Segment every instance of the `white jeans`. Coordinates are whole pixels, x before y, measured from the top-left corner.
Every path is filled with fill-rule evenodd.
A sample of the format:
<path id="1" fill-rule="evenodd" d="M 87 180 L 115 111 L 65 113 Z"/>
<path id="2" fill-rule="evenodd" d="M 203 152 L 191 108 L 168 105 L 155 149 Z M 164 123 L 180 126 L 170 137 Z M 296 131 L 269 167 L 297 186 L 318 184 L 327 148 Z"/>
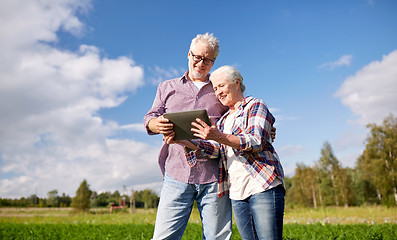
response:
<path id="1" fill-rule="evenodd" d="M 178 181 L 165 174 L 163 185 L 161 192 L 160 201 L 157 212 L 156 221 L 153 239 L 158 240 L 168 239 L 177 240 L 181 239 L 188 222 L 193 206 L 194 201 L 197 201 L 198 208 L 203 226 L 203 240 L 224 240 L 231 239 L 232 229 L 232 216 L 231 203 L 228 194 L 220 198 L 217 195 L 218 186 L 217 182 L 206 184 L 189 184 Z"/>

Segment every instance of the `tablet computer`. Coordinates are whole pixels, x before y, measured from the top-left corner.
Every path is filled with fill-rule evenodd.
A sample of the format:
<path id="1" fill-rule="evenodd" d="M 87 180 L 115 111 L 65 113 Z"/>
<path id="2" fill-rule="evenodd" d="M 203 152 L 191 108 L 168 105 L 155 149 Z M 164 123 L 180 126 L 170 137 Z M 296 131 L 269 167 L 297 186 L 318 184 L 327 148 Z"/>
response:
<path id="1" fill-rule="evenodd" d="M 163 117 L 169 119 L 172 124 L 173 122 L 173 129 L 175 133 L 174 140 L 183 140 L 194 139 L 199 138 L 192 135 L 194 134 L 191 130 L 192 126 L 191 123 L 196 121 L 196 117 L 204 121 L 205 122 L 209 125 L 211 125 L 211 123 L 206 110 L 204 109 L 200 109 L 198 110 L 183 111 L 177 112 L 167 113 L 163 114 Z"/>

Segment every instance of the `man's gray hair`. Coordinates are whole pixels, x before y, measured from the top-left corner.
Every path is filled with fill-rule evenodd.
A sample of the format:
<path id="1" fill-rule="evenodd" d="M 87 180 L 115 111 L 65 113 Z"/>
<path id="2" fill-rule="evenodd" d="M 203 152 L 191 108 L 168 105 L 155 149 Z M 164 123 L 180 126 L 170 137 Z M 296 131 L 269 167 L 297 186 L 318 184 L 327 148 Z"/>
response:
<path id="1" fill-rule="evenodd" d="M 197 43 L 204 42 L 208 44 L 214 51 L 215 53 L 214 57 L 217 58 L 217 57 L 219 53 L 219 41 L 211 32 L 211 34 L 207 32 L 208 33 L 203 34 L 199 34 L 193 39 L 192 39 L 190 47 L 191 48 L 197 44 Z"/>
<path id="2" fill-rule="evenodd" d="M 235 83 L 237 80 L 238 78 L 240 81 L 240 89 L 243 94 L 244 92 L 246 87 L 245 86 L 243 83 L 243 78 L 239 71 L 235 68 L 231 66 L 226 65 L 221 67 L 220 67 L 210 74 L 210 80 L 217 78 L 222 77 L 226 78 L 228 81 Z"/>

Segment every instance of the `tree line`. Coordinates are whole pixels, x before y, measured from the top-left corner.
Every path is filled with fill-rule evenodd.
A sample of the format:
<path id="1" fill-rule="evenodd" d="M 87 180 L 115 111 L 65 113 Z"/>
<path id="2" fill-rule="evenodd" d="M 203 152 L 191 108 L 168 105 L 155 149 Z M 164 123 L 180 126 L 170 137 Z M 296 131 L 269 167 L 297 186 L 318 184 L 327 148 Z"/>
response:
<path id="1" fill-rule="evenodd" d="M 53 190 L 47 193 L 47 198 L 40 198 L 34 194 L 27 198 L 13 199 L 0 198 L 0 207 L 72 207 L 78 210 L 86 211 L 92 208 L 97 208 L 113 206 L 119 206 L 125 204 L 126 207 L 130 207 L 131 199 L 131 195 L 122 194 L 118 191 L 112 192 L 106 192 L 98 193 L 90 189 L 86 180 L 84 180 L 77 189 L 75 197 L 72 198 L 64 193 L 60 196 L 58 196 L 58 190 Z M 149 189 L 145 189 L 145 190 L 133 192 L 133 202 L 136 208 L 155 208 L 158 206 L 159 198 L 156 193 Z"/>
<path id="2" fill-rule="evenodd" d="M 297 164 L 293 178 L 286 178 L 287 191 L 286 202 L 289 206 L 321 207 L 328 206 L 358 206 L 368 204 L 380 204 L 388 206 L 397 206 L 397 200 L 397 120 L 392 114 L 385 118 L 382 125 L 370 124 L 366 126 L 370 131 L 365 143 L 365 149 L 362 154 L 358 157 L 354 168 L 342 167 L 340 162 L 335 155 L 330 144 L 326 141 L 321 150 L 321 155 L 318 161 L 312 166 L 308 166 L 304 164 Z"/>
<path id="3" fill-rule="evenodd" d="M 308 166 L 302 163 L 297 164 L 294 176 L 285 178 L 287 192 L 286 197 L 286 203 L 288 207 L 301 206 L 308 207 L 343 206 L 358 206 L 368 204 L 379 204 L 389 206 L 397 206 L 397 119 L 392 114 L 385 118 L 382 125 L 370 124 L 366 126 L 370 131 L 365 143 L 365 149 L 355 162 L 355 168 L 343 167 L 335 155 L 329 142 L 325 142 L 322 148 L 319 160 L 312 166 Z M 117 191 L 113 193 L 107 192 L 100 193 L 90 190 L 88 183 L 84 180 L 76 192 L 76 196 L 72 198 L 64 194 L 58 197 L 58 190 L 53 190 L 48 193 L 46 198 L 40 198 L 33 194 L 29 198 L 13 199 L 0 199 L 0 207 L 72 207 L 76 209 L 85 211 L 91 208 L 115 206 L 120 205 L 123 199 L 128 208 L 133 201 L 136 208 L 154 208 L 158 207 L 159 197 L 150 189 L 135 192 L 128 196 Z"/>

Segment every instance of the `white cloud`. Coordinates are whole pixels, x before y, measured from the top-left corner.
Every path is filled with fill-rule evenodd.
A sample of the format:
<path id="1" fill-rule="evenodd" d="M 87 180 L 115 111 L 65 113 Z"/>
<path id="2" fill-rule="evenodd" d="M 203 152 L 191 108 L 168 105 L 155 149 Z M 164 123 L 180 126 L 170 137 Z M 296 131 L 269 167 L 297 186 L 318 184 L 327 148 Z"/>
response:
<path id="1" fill-rule="evenodd" d="M 97 114 L 99 109 L 119 106 L 127 97 L 127 94 L 132 93 L 143 84 L 143 68 L 136 65 L 132 59 L 123 56 L 116 59 L 102 58 L 97 47 L 83 45 L 75 52 L 58 49 L 51 44 L 57 40 L 57 31 L 65 31 L 78 35 L 84 32 L 85 26 L 77 17 L 77 12 L 85 12 L 89 10 L 92 1 L 74 0 L 47 1 L 21 0 L 7 0 L 0 3 L 0 63 L 0 190 L 2 197 L 23 197 L 35 193 L 45 197 L 47 192 L 56 189 L 72 196 L 83 179 L 87 179 L 93 190 L 102 191 L 110 191 L 123 185 L 138 184 L 161 181 L 161 175 L 157 166 L 157 155 L 159 146 L 152 146 L 132 140 L 114 139 L 109 137 L 122 128 L 116 122 L 104 122 Z"/>
<path id="2" fill-rule="evenodd" d="M 343 55 L 337 60 L 333 62 L 328 62 L 321 65 L 320 68 L 328 68 L 332 70 L 333 69 L 337 67 L 346 66 L 350 66 L 351 62 L 353 58 L 353 56 L 351 55 Z"/>
<path id="3" fill-rule="evenodd" d="M 353 168 L 356 166 L 358 157 L 362 154 L 362 148 L 361 151 L 356 151 L 344 154 L 339 154 L 338 159 L 342 166 L 344 167 L 348 167 Z"/>
<path id="4" fill-rule="evenodd" d="M 302 153 L 303 149 L 303 146 L 301 145 L 284 145 L 286 146 L 279 147 L 277 150 L 278 154 L 283 156 L 286 157 L 298 154 L 298 153 Z"/>
<path id="5" fill-rule="evenodd" d="M 43 42 L 52 42 L 57 40 L 56 32 L 61 29 L 76 35 L 82 34 L 85 30 L 84 26 L 75 15 L 78 12 L 87 12 L 91 7 L 91 0 L 60 0 L 56 1 L 48 0 L 3 0 L 0 4 L 0 32 L 2 37 L 0 40 L 1 52 L 4 53 L 3 50 L 13 51 L 17 48 L 22 49 L 35 44 L 39 41 Z"/>
<path id="6" fill-rule="evenodd" d="M 342 166 L 347 167 L 354 167 L 356 163 L 358 156 L 361 155 L 364 149 L 367 133 L 366 129 L 359 125 L 351 125 L 347 131 L 341 133 L 336 139 L 332 141 L 331 145 L 332 145 L 336 155 Z"/>
<path id="7" fill-rule="evenodd" d="M 154 159 L 157 159 L 158 148 L 132 140 L 123 140 L 107 139 L 103 144 L 93 143 L 77 146 L 58 145 L 41 149 L 37 149 L 33 152 L 12 155 L 13 161 L 6 165 L 9 169 L 20 174 L 16 177 L 0 180 L 2 197 L 19 197 L 34 194 L 36 189 L 39 196 L 44 196 L 51 190 L 55 189 L 73 196 L 79 185 L 83 179 L 87 180 L 93 190 L 100 192 L 104 191 L 119 190 L 123 185 L 134 184 L 138 185 L 150 182 L 157 182 L 161 181 L 161 174 Z"/>
<path id="8" fill-rule="evenodd" d="M 353 149 L 361 149 L 365 144 L 366 132 L 363 128 L 352 125 L 347 131 L 341 133 L 341 135 L 333 141 L 332 146 L 334 147 L 335 151 L 341 152 Z"/>
<path id="9" fill-rule="evenodd" d="M 150 189 L 155 192 L 159 197 L 160 195 L 160 194 L 163 182 L 162 181 L 158 181 L 160 182 L 156 182 L 147 184 L 140 184 L 134 185 L 128 188 L 131 190 L 132 188 L 135 191 L 142 191 L 146 189 Z"/>
<path id="10" fill-rule="evenodd" d="M 353 75 L 347 78 L 334 96 L 341 98 L 342 103 L 351 109 L 352 112 L 358 117 L 357 122 L 364 125 L 370 123 L 375 123 L 380 124 L 385 117 L 391 113 L 397 116 L 397 49 L 389 54 L 384 56 L 381 61 L 374 61 L 364 67 Z"/>
<path id="11" fill-rule="evenodd" d="M 152 69 L 152 67 L 148 67 L 148 69 L 149 81 L 153 83 L 154 85 L 158 85 L 159 83 L 164 81 L 170 79 L 182 76 L 182 74 L 186 71 L 183 69 L 179 69 L 171 68 L 167 70 L 168 69 L 164 69 L 158 66 L 154 66 Z"/>
<path id="12" fill-rule="evenodd" d="M 142 123 L 132 123 L 134 124 L 130 124 L 124 125 L 120 127 L 121 129 L 130 130 L 142 132 L 146 132 L 146 130 Z"/>
<path id="13" fill-rule="evenodd" d="M 292 116 L 288 116 L 283 114 L 281 109 L 277 108 L 269 108 L 269 111 L 272 113 L 276 120 L 275 125 L 274 125 L 276 128 L 282 125 L 284 123 L 282 122 L 291 121 L 295 121 L 300 119 L 300 117 Z"/>
<path id="14" fill-rule="evenodd" d="M 284 173 L 285 175 L 290 177 L 293 176 L 295 170 L 296 164 L 296 162 L 301 161 L 297 159 L 302 159 L 302 154 L 306 153 L 305 152 L 305 148 L 301 145 L 283 145 L 285 146 L 277 147 L 276 149 L 283 167 Z M 277 135 L 276 137 L 276 142 L 277 140 Z"/>

